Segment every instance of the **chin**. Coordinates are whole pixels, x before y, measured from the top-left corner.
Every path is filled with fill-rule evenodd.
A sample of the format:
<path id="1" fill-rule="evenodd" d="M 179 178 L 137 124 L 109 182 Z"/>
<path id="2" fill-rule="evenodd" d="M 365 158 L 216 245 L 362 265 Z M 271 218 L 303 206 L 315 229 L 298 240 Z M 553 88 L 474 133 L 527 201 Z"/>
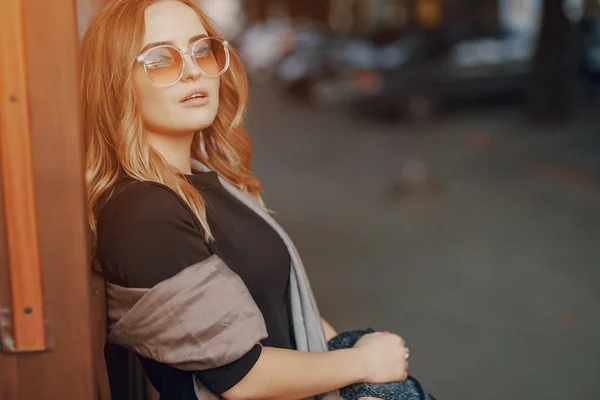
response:
<path id="1" fill-rule="evenodd" d="M 198 131 L 206 128 L 210 126 L 214 121 L 217 115 L 198 115 L 191 118 L 187 118 L 183 117 L 180 121 L 181 124 L 190 130 Z"/>
<path id="2" fill-rule="evenodd" d="M 213 118 L 209 118 L 198 121 L 196 121 L 193 125 L 193 129 L 196 131 L 205 129 L 211 126 L 213 123 L 215 119 L 214 116 Z"/>

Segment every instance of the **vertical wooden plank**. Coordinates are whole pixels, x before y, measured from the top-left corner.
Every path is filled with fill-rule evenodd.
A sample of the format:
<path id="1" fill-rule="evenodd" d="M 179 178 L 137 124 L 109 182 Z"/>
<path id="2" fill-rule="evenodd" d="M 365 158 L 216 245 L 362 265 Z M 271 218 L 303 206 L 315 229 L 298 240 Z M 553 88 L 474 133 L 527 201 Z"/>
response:
<path id="1" fill-rule="evenodd" d="M 2 186 L 0 183 L 0 335 L 2 335 L 4 330 L 9 330 L 12 337 L 12 326 L 3 326 L 3 324 L 8 324 L 11 311 L 10 288 L 8 265 L 8 255 L 6 243 L 3 207 L 3 197 Z M 18 399 L 18 388 L 17 361 L 16 357 L 2 352 L 0 348 L 0 400 Z"/>
<path id="2" fill-rule="evenodd" d="M 75 1 L 58 1 L 51 4 L 41 0 L 22 0 L 26 20 L 25 37 L 27 79 L 30 96 L 30 114 L 40 253 L 47 318 L 52 323 L 53 351 L 19 357 L 20 399 L 53 398 L 91 399 L 95 397 L 92 355 L 91 308 L 91 269 L 88 257 L 88 237 L 85 201 L 83 157 L 84 153 L 80 99 L 78 50 L 79 45 Z M 32 371 L 35 375 L 36 385 L 25 384 L 31 379 Z"/>
<path id="3" fill-rule="evenodd" d="M 44 292 L 43 300 L 47 317 L 51 324 L 53 349 L 47 352 L 9 355 L 0 354 L 0 400 L 53 399 L 57 398 L 91 399 L 96 398 L 92 360 L 91 297 L 90 267 L 88 257 L 83 166 L 83 144 L 79 94 L 78 41 L 75 1 L 53 2 L 51 6 L 40 0 L 21 0 L 24 22 L 24 66 L 18 67 L 19 73 L 26 71 L 26 92 L 29 96 L 29 118 L 33 167 L 20 175 L 2 165 L 2 176 L 6 179 L 27 175 L 34 181 L 35 208 L 30 215 L 37 215 L 39 255 Z M 14 11 L 8 12 L 4 1 L 0 19 L 2 46 L 15 45 L 15 34 L 4 34 L 7 24 L 14 23 Z M 8 264 L 3 250 L 0 261 L 0 307 L 6 303 L 4 292 Z M 1 62 L 14 63 L 16 54 L 9 52 L 12 56 L 1 58 Z M 3 234 L 0 238 L 0 250 L 7 249 Z M 2 110 L 2 121 L 7 116 Z M 7 0 L 16 4 L 18 0 Z"/>
<path id="4" fill-rule="evenodd" d="M 0 57 L 0 115 L 0 162 L 3 188 L 6 238 L 8 247 L 9 265 L 12 299 L 12 312 L 14 343 L 14 351 L 28 351 L 43 350 L 45 345 L 44 318 L 37 231 L 30 133 L 23 33 L 23 19 L 21 5 L 21 0 L 6 0 L 3 4 L 3 11 L 0 15 L 0 52 L 11 56 Z"/>
<path id="5" fill-rule="evenodd" d="M 52 328 L 52 351 L 26 354 L 8 354 L 0 352 L 0 400 L 59 399 L 109 399 L 108 395 L 100 385 L 95 385 L 92 350 L 91 305 L 92 290 L 87 242 L 88 236 L 84 186 L 82 126 L 79 93 L 78 41 L 75 1 L 52 2 L 51 8 L 42 0 L 7 0 L 20 5 L 25 23 L 21 43 L 24 53 L 25 64 L 18 68 L 18 73 L 24 73 L 26 85 L 24 92 L 29 95 L 29 125 L 33 166 L 28 175 L 33 180 L 35 208 L 29 216 L 37 215 L 39 251 L 45 311 Z M 11 303 L 8 294 L 8 252 L 3 198 L 6 194 L 0 186 L 0 313 Z M 0 18 L 0 39 L 6 39 L 1 45 L 14 46 L 16 42 L 13 34 L 5 34 L 8 26 L 4 19 L 14 24 L 14 9 L 9 9 L 4 1 Z M 94 7 L 99 7 L 103 0 L 81 0 L 85 26 Z M 105 329 L 101 317 L 103 305 L 99 297 L 97 332 Z M 8 170 L 0 164 L 0 175 L 14 180 L 14 169 Z M 0 64 L 5 71 L 3 62 L 14 64 L 15 54 L 1 59 Z M 6 111 L 1 111 L 0 119 L 4 120 Z M 101 286 L 95 285 L 96 292 L 100 294 Z"/>

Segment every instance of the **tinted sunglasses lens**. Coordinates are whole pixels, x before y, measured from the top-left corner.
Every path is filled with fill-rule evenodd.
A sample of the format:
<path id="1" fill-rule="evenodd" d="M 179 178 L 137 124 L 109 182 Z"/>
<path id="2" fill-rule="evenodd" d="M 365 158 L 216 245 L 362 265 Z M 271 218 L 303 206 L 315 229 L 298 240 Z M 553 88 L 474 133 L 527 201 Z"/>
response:
<path id="1" fill-rule="evenodd" d="M 228 51 L 225 47 L 223 41 L 216 39 L 202 39 L 194 44 L 192 51 L 192 55 L 198 65 L 204 74 L 212 76 L 217 76 L 222 74 L 226 71 L 228 64 Z"/>
<path id="2" fill-rule="evenodd" d="M 148 76 L 152 81 L 158 84 L 170 84 L 176 82 L 180 77 L 182 69 L 182 58 L 180 53 L 175 49 L 167 47 L 160 47 L 152 50 L 144 57 L 145 69 Z"/>

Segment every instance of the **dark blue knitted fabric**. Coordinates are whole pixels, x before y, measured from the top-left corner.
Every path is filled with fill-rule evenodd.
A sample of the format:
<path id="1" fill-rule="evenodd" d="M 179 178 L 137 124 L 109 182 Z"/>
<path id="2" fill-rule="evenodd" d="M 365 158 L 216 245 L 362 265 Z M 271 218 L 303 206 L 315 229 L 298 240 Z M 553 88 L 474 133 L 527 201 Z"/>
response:
<path id="1" fill-rule="evenodd" d="M 375 384 L 361 383 L 352 385 L 341 389 L 340 393 L 344 400 L 355 400 L 361 397 L 373 397 L 388 400 L 434 400 L 432 396 L 424 392 L 419 382 L 410 376 L 405 381 L 385 384 Z M 353 346 L 363 334 L 374 333 L 373 329 L 360 330 L 344 332 L 333 338 L 328 343 L 329 350 L 334 350 L 354 347 Z"/>

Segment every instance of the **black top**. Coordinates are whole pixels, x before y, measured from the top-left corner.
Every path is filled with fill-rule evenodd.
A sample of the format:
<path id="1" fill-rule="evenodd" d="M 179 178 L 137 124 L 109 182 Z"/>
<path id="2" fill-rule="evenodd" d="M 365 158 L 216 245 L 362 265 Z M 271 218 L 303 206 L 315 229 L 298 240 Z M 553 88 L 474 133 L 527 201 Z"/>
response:
<path id="1" fill-rule="evenodd" d="M 116 184 L 114 192 L 99 215 L 97 257 L 101 263 L 107 282 L 126 287 L 149 288 L 177 274 L 187 267 L 202 261 L 216 254 L 243 280 L 265 319 L 268 337 L 260 343 L 265 346 L 291 349 L 295 348 L 291 324 L 289 292 L 290 258 L 285 244 L 276 232 L 259 216 L 227 192 L 220 183 L 215 171 L 186 176 L 192 185 L 200 192 L 206 204 L 207 218 L 214 240 L 207 244 L 204 239 L 204 232 L 191 211 L 174 192 L 160 184 L 124 178 Z M 140 357 L 146 373 L 154 386 L 161 394 L 161 399 L 183 399 L 193 395 L 192 372 L 180 371 L 170 366 Z M 193 372 L 212 392 L 221 394 L 237 384 L 252 368 L 260 356 L 262 347 L 258 345 L 240 359 L 228 365 L 210 370 Z M 110 343 L 105 353 L 112 389 L 122 361 L 115 355 L 122 350 Z"/>

